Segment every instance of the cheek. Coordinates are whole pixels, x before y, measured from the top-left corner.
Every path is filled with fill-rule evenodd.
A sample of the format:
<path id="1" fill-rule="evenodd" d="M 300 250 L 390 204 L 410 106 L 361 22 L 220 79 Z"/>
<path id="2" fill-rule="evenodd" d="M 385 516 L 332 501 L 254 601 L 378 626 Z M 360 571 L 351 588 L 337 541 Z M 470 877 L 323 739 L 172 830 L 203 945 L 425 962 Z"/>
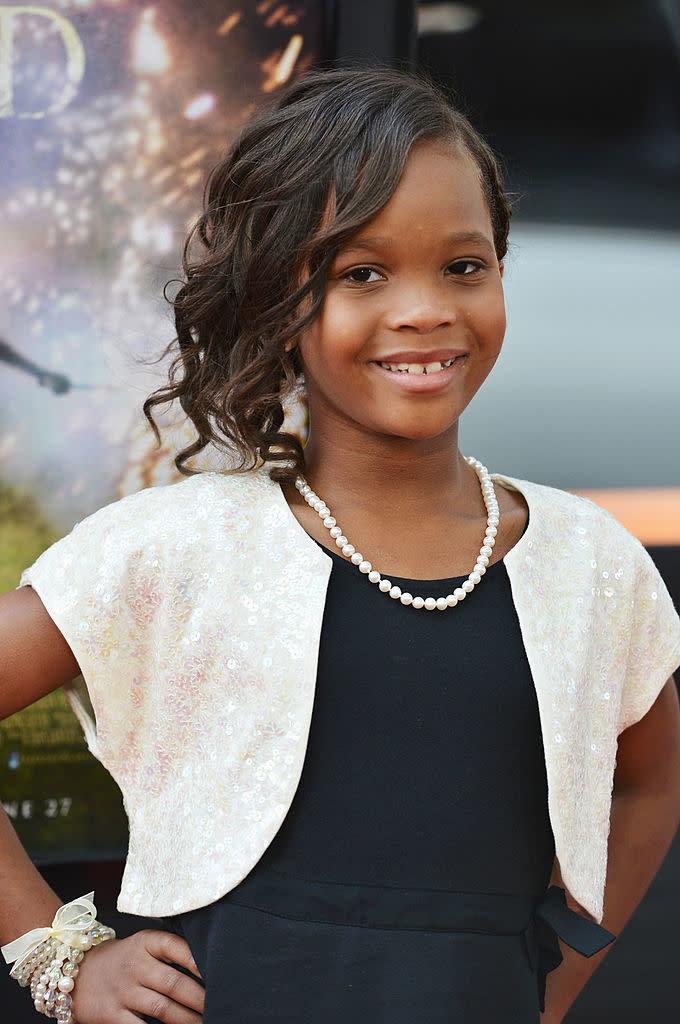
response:
<path id="1" fill-rule="evenodd" d="M 490 354 L 494 352 L 497 354 L 502 345 L 506 327 L 506 311 L 503 296 L 502 294 L 487 299 L 475 310 L 470 312 L 469 323 L 476 335 L 482 347 L 488 350 Z"/>
<path id="2" fill-rule="evenodd" d="M 321 366 L 332 373 L 332 367 L 354 359 L 361 350 L 367 327 L 367 318 L 350 304 L 336 301 L 330 298 L 326 302 L 318 319 L 309 329 L 301 340 L 299 346 L 302 359 L 310 366 Z"/>

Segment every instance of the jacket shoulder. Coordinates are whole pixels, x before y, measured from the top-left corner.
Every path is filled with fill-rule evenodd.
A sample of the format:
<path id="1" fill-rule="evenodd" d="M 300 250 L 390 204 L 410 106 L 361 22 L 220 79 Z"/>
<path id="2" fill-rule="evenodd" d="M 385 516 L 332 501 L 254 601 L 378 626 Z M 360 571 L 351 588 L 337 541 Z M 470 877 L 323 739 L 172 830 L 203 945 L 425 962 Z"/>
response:
<path id="1" fill-rule="evenodd" d="M 530 521 L 532 516 L 557 537 L 564 537 L 568 535 L 577 540 L 588 535 L 597 539 L 599 545 L 622 547 L 631 553 L 644 551 L 643 546 L 611 513 L 584 496 L 548 485 L 495 474 L 494 479 L 523 495 L 529 507 Z"/>
<path id="2" fill-rule="evenodd" d="M 255 499 L 257 491 L 271 481 L 263 480 L 261 471 L 256 471 L 228 474 L 209 472 L 194 475 L 175 483 L 146 488 L 123 497 L 99 509 L 75 526 L 77 533 L 90 529 L 115 528 L 119 529 L 134 528 L 140 536 L 161 528 L 167 534 L 176 526 L 184 527 L 192 522 L 209 522 L 226 514 L 235 506 L 240 507 Z"/>

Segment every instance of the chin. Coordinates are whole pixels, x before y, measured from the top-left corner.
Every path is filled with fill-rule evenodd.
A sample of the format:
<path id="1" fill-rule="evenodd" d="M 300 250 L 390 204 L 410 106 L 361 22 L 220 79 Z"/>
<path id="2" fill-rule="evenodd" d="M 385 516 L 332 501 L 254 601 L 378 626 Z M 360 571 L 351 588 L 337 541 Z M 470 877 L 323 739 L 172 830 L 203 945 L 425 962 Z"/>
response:
<path id="1" fill-rule="evenodd" d="M 448 432 L 453 431 L 458 422 L 457 418 L 453 420 L 448 419 L 444 422 L 425 424 L 421 422 L 407 426 L 402 423 L 392 429 L 388 428 L 382 432 L 389 437 L 393 437 L 397 440 L 411 441 L 416 442 L 433 440 L 440 437 Z"/>

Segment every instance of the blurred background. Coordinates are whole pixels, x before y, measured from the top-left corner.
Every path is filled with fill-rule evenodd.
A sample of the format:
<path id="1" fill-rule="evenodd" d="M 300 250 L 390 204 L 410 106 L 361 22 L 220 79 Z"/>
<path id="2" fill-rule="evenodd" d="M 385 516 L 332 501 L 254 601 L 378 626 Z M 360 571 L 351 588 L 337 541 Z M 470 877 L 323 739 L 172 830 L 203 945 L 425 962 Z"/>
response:
<path id="1" fill-rule="evenodd" d="M 302 0 L 298 2 L 59 0 L 38 7 L 0 4 L 0 575 L 1 589 L 17 586 L 21 570 L 77 520 L 125 493 L 174 479 L 173 450 L 186 428 L 170 419 L 163 447 L 157 450 L 140 414 L 141 402 L 163 377 L 163 365 L 152 362 L 174 333 L 161 288 L 177 271 L 183 235 L 200 208 L 203 180 L 253 106 L 314 64 L 390 62 L 420 69 L 455 92 L 464 110 L 502 156 L 515 210 L 505 277 L 509 326 L 504 355 L 462 423 L 462 446 L 495 470 L 585 492 L 610 509 L 646 544 L 680 605 L 680 455 L 677 396 L 680 370 L 677 300 L 680 278 L 680 2 L 675 0 L 596 0 L 448 3 L 397 0 Z M 101 918 L 120 925 L 113 910 L 127 833 L 117 788 L 87 752 L 61 692 L 0 725 L 0 795 L 24 842 L 65 900 L 96 887 Z M 676 843 L 645 902 L 569 1016 L 568 1022 L 624 1023 L 676 1019 L 680 1005 L 674 984 L 677 961 L 671 931 L 680 898 L 680 843 Z M 12 1022 L 35 1019 L 26 997 L 1 977 L 0 992 Z M 304 430 L 304 411 L 290 409 L 291 421 Z"/>

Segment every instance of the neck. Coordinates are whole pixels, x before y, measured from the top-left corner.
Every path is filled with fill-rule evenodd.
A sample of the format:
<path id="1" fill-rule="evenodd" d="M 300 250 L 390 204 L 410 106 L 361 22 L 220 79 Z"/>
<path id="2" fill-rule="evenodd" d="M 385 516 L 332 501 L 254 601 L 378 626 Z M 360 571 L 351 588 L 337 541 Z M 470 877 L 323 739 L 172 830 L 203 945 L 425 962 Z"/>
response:
<path id="1" fill-rule="evenodd" d="M 374 507 L 381 505 L 386 509 L 431 509 L 435 507 L 461 507 L 472 493 L 476 505 L 478 501 L 478 487 L 474 473 L 468 467 L 457 448 L 457 425 L 441 437 L 422 440 L 357 436 L 344 437 L 335 435 L 332 440 L 311 433 L 305 451 L 306 477 L 314 490 L 330 503 L 350 502 L 356 506 Z"/>

